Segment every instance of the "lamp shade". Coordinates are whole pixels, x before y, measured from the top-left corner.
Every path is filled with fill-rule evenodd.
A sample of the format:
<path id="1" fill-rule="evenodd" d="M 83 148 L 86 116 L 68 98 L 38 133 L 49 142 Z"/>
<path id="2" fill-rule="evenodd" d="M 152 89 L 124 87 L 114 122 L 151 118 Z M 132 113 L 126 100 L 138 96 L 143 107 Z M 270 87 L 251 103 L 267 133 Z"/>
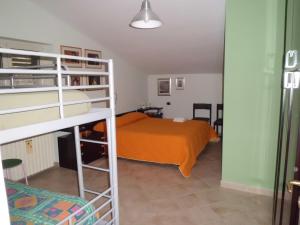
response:
<path id="1" fill-rule="evenodd" d="M 135 28 L 146 29 L 157 28 L 161 26 L 162 24 L 162 23 L 158 16 L 151 10 L 150 2 L 147 0 L 143 0 L 142 4 L 141 9 L 138 14 L 134 17 L 130 24 L 130 26 Z"/>

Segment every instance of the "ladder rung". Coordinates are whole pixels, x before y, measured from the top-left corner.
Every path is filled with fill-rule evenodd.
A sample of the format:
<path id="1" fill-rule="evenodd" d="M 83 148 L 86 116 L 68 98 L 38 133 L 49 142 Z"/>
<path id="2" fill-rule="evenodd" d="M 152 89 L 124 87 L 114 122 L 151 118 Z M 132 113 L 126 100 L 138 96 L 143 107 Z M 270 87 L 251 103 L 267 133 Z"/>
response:
<path id="1" fill-rule="evenodd" d="M 84 191 L 92 194 L 99 195 L 103 193 L 98 192 L 88 189 L 84 189 Z M 102 196 L 110 199 L 111 199 L 111 196 L 106 194 Z"/>
<path id="2" fill-rule="evenodd" d="M 109 142 L 98 141 L 86 139 L 80 139 L 80 141 L 85 142 L 94 143 L 99 144 L 103 144 L 107 145 L 108 143 Z"/>
<path id="3" fill-rule="evenodd" d="M 93 213 L 94 215 L 107 206 L 112 203 L 112 202 L 111 198 L 110 200 L 106 201 L 103 205 L 96 209 Z M 99 217 L 97 221 L 101 221 L 106 222 L 102 225 L 106 225 L 108 223 L 104 220 L 102 220 L 114 211 L 116 209 L 112 208 L 111 208 L 109 213 L 109 211 L 104 214 L 100 219 Z M 114 219 L 113 217 L 112 219 Z"/>
<path id="4" fill-rule="evenodd" d="M 82 164 L 82 167 L 86 168 L 93 169 L 104 172 L 110 172 L 109 169 L 99 168 L 100 167 L 91 166 L 84 164 Z"/>

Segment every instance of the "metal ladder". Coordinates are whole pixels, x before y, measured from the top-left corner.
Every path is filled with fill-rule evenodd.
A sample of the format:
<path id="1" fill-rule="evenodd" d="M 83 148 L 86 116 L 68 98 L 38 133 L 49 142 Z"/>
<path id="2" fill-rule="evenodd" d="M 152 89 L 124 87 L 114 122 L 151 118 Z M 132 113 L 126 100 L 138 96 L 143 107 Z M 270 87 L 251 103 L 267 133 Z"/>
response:
<path id="1" fill-rule="evenodd" d="M 111 136 L 112 118 L 106 118 L 107 130 L 107 141 L 100 141 L 83 138 L 80 137 L 79 125 L 74 127 L 75 141 L 78 175 L 79 187 L 80 197 L 85 199 L 85 193 L 89 193 L 98 196 L 91 201 L 93 203 L 103 197 L 109 199 L 106 201 L 99 207 L 95 211 L 97 212 L 110 204 L 111 204 L 111 209 L 105 213 L 98 219 L 99 223 L 96 224 L 115 225 L 119 225 L 118 199 L 117 181 L 116 160 L 115 150 L 112 142 Z M 80 142 L 85 142 L 97 144 L 102 145 L 106 145 L 108 149 L 108 154 L 109 168 L 103 168 L 96 166 L 87 165 L 82 163 L 81 151 Z M 94 170 L 101 172 L 109 173 L 109 181 L 110 183 L 109 188 L 102 192 L 99 192 L 85 188 L 84 181 L 83 172 L 83 168 Z M 105 218 L 111 214 L 112 218 L 109 222 L 105 222 Z M 86 220 L 82 220 L 79 224 L 83 223 Z"/>

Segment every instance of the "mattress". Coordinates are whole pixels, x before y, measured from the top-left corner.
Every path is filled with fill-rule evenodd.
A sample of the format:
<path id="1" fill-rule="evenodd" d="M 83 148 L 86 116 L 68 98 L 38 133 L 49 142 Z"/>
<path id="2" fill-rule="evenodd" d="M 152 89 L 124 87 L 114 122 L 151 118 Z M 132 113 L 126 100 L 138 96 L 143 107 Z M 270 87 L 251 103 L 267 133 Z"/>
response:
<path id="1" fill-rule="evenodd" d="M 58 102 L 58 91 L 51 91 L 49 92 L 23 93 L 11 94 L 0 94 L 0 110 L 14 109 L 24 107 L 36 106 L 54 103 Z M 0 115 L 0 130 L 16 127 L 28 125 L 58 119 L 60 118 L 59 111 L 59 107 L 52 108 L 16 113 Z M 64 106 L 64 113 L 65 117 L 69 117 L 86 113 L 91 109 L 91 103 L 83 103 L 74 105 Z M 64 102 L 71 101 L 80 100 L 84 100 L 89 99 L 87 95 L 84 92 L 75 90 L 63 91 L 63 96 Z"/>
<path id="2" fill-rule="evenodd" d="M 13 225 L 17 225 L 21 224 L 26 225 L 40 224 L 49 225 L 56 224 L 71 214 L 77 211 L 78 209 L 87 204 L 87 201 L 75 196 L 71 196 L 47 191 L 42 189 L 34 188 L 18 183 L 16 183 L 6 180 L 6 188 L 8 199 L 9 208 L 11 223 Z M 72 220 L 75 224 L 93 212 L 94 212 L 93 206 L 88 206 L 83 210 L 77 213 Z M 94 224 L 97 218 L 93 216 L 83 223 L 84 225 Z M 68 222 L 64 223 L 68 225 Z"/>

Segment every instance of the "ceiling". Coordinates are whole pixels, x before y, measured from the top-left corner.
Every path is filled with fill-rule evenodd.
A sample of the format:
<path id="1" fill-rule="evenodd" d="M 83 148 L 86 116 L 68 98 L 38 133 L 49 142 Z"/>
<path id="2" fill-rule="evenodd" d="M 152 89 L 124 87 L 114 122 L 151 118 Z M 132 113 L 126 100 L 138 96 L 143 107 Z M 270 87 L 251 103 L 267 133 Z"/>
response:
<path id="1" fill-rule="evenodd" d="M 124 58 L 149 74 L 216 73 L 221 73 L 223 69 L 224 22 L 225 0 L 150 0 L 153 11 L 157 14 L 164 23 L 161 28 L 148 30 L 134 29 L 129 27 L 129 23 L 139 10 L 141 5 L 142 0 L 50 0 L 30 0 L 39 5 L 70 24 L 105 46 L 117 53 Z"/>

